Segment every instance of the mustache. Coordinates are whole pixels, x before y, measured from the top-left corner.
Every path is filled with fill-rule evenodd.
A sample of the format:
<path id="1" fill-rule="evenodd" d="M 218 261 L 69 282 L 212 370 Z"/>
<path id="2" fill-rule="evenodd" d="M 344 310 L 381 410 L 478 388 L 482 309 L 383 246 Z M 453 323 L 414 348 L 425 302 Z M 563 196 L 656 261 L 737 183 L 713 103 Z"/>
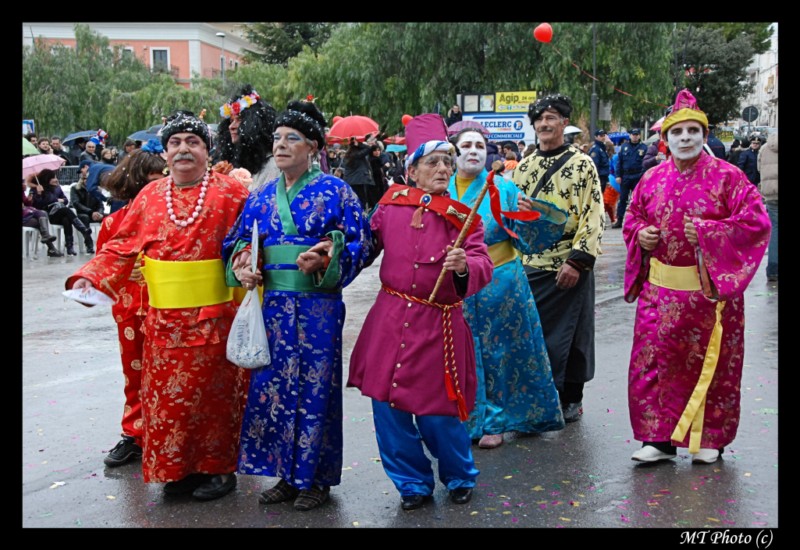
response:
<path id="1" fill-rule="evenodd" d="M 174 158 L 173 156 L 173 161 L 187 160 L 194 161 L 196 160 L 194 156 L 190 153 L 177 153 Z"/>

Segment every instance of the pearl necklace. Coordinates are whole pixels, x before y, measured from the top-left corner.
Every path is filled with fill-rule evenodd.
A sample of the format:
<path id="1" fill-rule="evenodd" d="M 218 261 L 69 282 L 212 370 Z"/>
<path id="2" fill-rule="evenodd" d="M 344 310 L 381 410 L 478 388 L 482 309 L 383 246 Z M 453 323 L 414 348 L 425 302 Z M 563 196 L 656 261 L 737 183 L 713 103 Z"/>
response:
<path id="1" fill-rule="evenodd" d="M 167 210 L 170 220 L 175 223 L 177 227 L 186 227 L 194 223 L 202 209 L 208 185 L 209 174 L 207 170 L 201 183 L 201 189 L 197 203 L 191 216 L 186 220 L 178 220 L 173 207 L 172 196 L 172 186 L 174 181 L 171 175 L 169 178 L 167 184 L 167 189 L 165 195 Z"/>

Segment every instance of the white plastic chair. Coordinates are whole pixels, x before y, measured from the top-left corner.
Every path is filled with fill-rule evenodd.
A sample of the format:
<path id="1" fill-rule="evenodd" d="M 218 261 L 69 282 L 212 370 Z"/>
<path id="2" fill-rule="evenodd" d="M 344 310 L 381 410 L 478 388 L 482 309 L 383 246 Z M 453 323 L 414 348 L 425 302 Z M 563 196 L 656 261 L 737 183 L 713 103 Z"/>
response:
<path id="1" fill-rule="evenodd" d="M 40 241 L 40 237 L 38 229 L 22 226 L 22 245 L 23 257 L 29 260 L 37 258 L 38 248 Z M 31 253 L 31 247 L 33 250 L 33 256 Z"/>

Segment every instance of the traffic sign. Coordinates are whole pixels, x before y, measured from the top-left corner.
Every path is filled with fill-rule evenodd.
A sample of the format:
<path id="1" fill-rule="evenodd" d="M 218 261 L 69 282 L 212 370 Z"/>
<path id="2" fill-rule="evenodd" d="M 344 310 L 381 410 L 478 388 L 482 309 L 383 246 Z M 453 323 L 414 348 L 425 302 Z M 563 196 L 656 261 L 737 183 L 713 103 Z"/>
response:
<path id="1" fill-rule="evenodd" d="M 742 116 L 743 120 L 747 122 L 751 122 L 755 121 L 758 117 L 759 113 L 756 107 L 751 105 L 745 108 L 742 112 Z"/>

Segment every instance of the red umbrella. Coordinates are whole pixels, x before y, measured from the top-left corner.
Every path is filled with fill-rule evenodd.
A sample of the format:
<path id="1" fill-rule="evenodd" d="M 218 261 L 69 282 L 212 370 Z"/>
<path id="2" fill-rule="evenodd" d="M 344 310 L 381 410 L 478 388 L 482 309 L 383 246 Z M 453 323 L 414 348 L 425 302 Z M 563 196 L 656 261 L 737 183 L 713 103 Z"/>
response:
<path id="1" fill-rule="evenodd" d="M 32 174 L 36 174 L 45 169 L 57 170 L 66 162 L 64 158 L 56 155 L 48 154 L 41 154 L 38 155 L 26 157 L 22 159 L 22 177 L 25 178 Z"/>
<path id="2" fill-rule="evenodd" d="M 394 135 L 395 136 L 390 136 L 382 141 L 386 144 L 391 144 L 402 145 L 406 143 L 406 139 L 404 136 Z"/>
<path id="3" fill-rule="evenodd" d="M 333 124 L 326 137 L 328 143 L 347 142 L 351 138 L 355 138 L 361 142 L 365 141 L 367 133 L 375 135 L 379 132 L 379 124 L 367 116 L 353 115 L 344 117 Z"/>

